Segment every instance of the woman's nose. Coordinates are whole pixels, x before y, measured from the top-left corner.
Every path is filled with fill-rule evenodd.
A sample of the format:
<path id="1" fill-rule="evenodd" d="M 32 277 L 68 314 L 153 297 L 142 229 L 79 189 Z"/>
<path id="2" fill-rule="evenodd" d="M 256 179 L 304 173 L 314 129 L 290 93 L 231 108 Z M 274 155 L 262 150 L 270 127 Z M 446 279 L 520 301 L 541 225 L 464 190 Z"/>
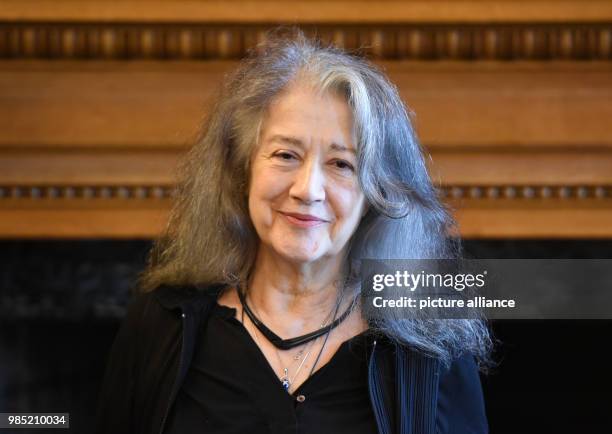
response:
<path id="1" fill-rule="evenodd" d="M 325 173 L 319 166 L 316 161 L 310 160 L 312 161 L 305 162 L 296 173 L 294 181 L 289 194 L 303 202 L 309 203 L 317 201 L 321 201 L 325 200 Z"/>

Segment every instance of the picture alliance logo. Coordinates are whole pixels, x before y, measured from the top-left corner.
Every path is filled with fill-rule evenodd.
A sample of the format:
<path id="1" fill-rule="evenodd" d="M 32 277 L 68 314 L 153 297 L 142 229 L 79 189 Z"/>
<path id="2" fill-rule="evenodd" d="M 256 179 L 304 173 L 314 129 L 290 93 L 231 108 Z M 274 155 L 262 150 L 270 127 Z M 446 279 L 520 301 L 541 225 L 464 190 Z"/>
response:
<path id="1" fill-rule="evenodd" d="M 512 299 L 489 299 L 483 296 L 474 297 L 466 300 L 462 299 L 452 299 L 439 297 L 437 298 L 429 297 L 423 298 L 402 296 L 402 297 L 391 299 L 386 299 L 382 297 L 374 297 L 372 300 L 372 306 L 376 308 L 406 308 L 423 310 L 424 309 L 439 309 L 462 308 L 474 309 L 483 308 L 516 308 L 516 301 Z"/>

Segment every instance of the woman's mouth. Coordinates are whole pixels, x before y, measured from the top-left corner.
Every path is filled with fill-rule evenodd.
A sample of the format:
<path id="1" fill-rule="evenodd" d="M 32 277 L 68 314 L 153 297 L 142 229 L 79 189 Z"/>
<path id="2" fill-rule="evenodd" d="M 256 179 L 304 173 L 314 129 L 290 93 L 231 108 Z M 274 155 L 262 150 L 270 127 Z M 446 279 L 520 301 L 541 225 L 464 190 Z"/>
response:
<path id="1" fill-rule="evenodd" d="M 279 212 L 284 216 L 287 221 L 293 225 L 300 227 L 308 228 L 318 226 L 326 223 L 326 221 L 315 216 L 303 214 L 295 213 L 289 213 Z"/>

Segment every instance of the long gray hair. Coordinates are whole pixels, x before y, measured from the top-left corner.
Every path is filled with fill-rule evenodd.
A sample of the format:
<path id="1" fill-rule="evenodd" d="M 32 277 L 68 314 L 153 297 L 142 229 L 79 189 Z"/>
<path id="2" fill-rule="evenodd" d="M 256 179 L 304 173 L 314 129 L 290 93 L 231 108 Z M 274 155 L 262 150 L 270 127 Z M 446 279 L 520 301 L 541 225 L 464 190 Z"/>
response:
<path id="1" fill-rule="evenodd" d="M 306 37 L 302 31 L 294 27 L 275 29 L 226 77 L 213 102 L 195 144 L 178 166 L 174 205 L 164 232 L 155 242 L 150 252 L 148 266 L 140 276 L 139 285 L 141 291 L 149 291 L 160 285 L 191 285 L 202 288 L 210 284 L 223 283 L 244 287 L 252 270 L 259 240 L 249 216 L 247 201 L 251 155 L 257 144 L 264 115 L 272 100 L 294 80 L 307 80 L 321 91 L 336 92 L 345 98 L 353 113 L 357 144 L 359 184 L 370 206 L 349 243 L 346 260 L 348 281 L 355 283 L 360 277 L 360 258 L 384 259 L 389 258 L 459 258 L 461 253 L 461 241 L 451 235 L 456 225 L 449 210 L 442 204 L 428 174 L 422 151 L 412 127 L 410 118 L 396 88 L 378 67 L 363 57 Z M 388 309 L 387 317 L 373 323 L 374 331 L 440 359 L 446 367 L 454 357 L 466 351 L 475 355 L 481 370 L 486 371 L 492 346 L 491 334 L 484 319 L 404 319 Z M 349 284 L 344 291 L 359 291 L 359 285 Z"/>

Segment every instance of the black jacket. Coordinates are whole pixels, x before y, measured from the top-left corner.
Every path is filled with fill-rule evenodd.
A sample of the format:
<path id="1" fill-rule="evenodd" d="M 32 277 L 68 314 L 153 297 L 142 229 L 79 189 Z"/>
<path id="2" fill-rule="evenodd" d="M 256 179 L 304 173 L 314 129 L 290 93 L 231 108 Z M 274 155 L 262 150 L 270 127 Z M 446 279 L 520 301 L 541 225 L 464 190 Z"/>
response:
<path id="1" fill-rule="evenodd" d="M 133 298 L 109 354 L 103 380 L 98 397 L 95 434 L 161 434 L 169 411 L 188 370 L 193 355 L 199 325 L 206 320 L 222 285 L 214 285 L 204 291 L 191 287 L 162 286 L 151 292 L 137 295 Z M 380 434 L 487 433 L 488 429 L 480 380 L 473 356 L 466 355 L 456 359 L 448 370 L 442 368 L 439 362 L 384 338 L 378 338 L 373 344 L 369 361 L 368 376 L 370 395 Z"/>

